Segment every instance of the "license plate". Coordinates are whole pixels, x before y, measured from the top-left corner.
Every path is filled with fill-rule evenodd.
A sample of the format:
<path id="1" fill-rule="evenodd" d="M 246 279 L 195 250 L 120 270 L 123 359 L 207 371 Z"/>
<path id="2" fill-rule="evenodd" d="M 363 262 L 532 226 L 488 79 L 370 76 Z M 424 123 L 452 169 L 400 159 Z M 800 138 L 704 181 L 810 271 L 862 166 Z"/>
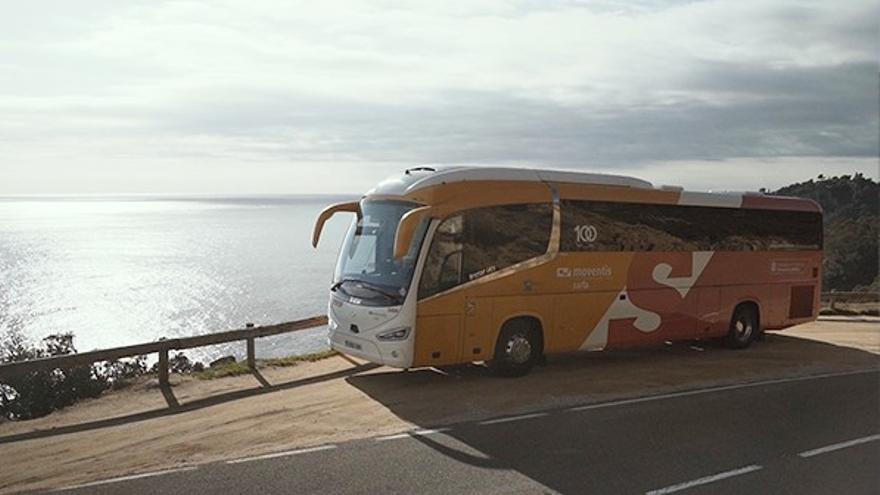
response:
<path id="1" fill-rule="evenodd" d="M 362 345 L 358 343 L 347 340 L 344 340 L 344 345 L 347 347 L 358 350 L 362 350 Z"/>

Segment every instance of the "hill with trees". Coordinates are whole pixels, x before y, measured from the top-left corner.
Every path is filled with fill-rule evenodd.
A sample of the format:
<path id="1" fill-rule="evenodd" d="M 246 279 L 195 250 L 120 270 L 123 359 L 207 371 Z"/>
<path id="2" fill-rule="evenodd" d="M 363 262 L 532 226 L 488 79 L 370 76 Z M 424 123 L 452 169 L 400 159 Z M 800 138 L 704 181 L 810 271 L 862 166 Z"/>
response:
<path id="1" fill-rule="evenodd" d="M 858 173 L 852 176 L 826 177 L 820 175 L 815 179 L 790 185 L 773 192 L 773 194 L 809 198 L 818 202 L 824 210 L 825 253 L 823 291 L 880 290 L 878 259 L 880 255 L 880 245 L 878 241 L 880 220 L 880 184 Z"/>

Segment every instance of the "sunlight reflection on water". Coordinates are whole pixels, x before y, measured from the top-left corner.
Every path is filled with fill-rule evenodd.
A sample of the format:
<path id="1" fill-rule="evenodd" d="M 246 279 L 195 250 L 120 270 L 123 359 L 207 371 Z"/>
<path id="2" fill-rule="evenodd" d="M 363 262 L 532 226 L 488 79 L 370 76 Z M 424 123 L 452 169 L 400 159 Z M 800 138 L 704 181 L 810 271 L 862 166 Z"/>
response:
<path id="1" fill-rule="evenodd" d="M 349 219 L 338 216 L 328 223 L 318 251 L 310 247 L 312 224 L 320 209 L 339 198 L 288 197 L 208 199 L 116 198 L 0 198 L 0 334 L 17 328 L 33 341 L 56 332 L 73 332 L 78 350 L 89 350 L 243 327 L 245 323 L 270 324 L 324 313 L 335 254 Z M 259 341 L 257 353 L 266 357 L 325 349 L 326 329 L 320 329 Z M 242 345 L 187 352 L 205 360 L 227 352 L 243 353 Z"/>

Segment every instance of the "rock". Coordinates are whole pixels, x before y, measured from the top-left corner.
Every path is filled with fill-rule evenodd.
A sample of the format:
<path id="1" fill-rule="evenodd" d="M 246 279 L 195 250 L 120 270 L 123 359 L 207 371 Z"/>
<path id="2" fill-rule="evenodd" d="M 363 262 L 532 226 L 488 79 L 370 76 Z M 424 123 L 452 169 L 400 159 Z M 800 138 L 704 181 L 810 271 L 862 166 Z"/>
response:
<path id="1" fill-rule="evenodd" d="M 233 356 L 229 355 L 230 356 L 225 356 L 210 362 L 209 367 L 213 368 L 226 365 L 235 363 L 237 359 Z"/>

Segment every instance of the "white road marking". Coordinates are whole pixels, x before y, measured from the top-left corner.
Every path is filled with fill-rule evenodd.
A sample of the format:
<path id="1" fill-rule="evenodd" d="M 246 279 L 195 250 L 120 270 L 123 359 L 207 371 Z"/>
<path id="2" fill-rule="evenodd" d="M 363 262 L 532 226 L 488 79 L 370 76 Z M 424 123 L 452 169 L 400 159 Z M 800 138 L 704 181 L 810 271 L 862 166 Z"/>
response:
<path id="1" fill-rule="evenodd" d="M 800 453 L 797 455 L 803 458 L 807 458 L 826 453 L 846 448 L 865 443 L 873 441 L 880 440 L 880 434 L 877 434 L 860 438 L 834 444 L 806 451 Z"/>
<path id="2" fill-rule="evenodd" d="M 751 465 L 741 468 L 716 474 L 709 476 L 654 490 L 646 492 L 646 495 L 660 495 L 672 493 L 688 489 L 693 487 L 707 484 L 761 470 L 763 466 L 757 465 Z"/>
<path id="3" fill-rule="evenodd" d="M 872 373 L 877 373 L 878 369 L 864 369 L 848 372 L 831 373 L 764 381 L 742 384 L 716 387 L 631 399 L 575 407 L 565 410 L 572 412 L 611 407 L 681 397 L 776 384 Z M 761 465 L 753 465 L 726 472 L 649 492 L 649 494 L 660 494 L 669 493 L 762 469 Z M 125 476 L 55 489 L 54 492 L 76 489 L 196 470 L 197 466 L 179 468 Z M 226 461 L 227 465 L 335 449 L 337 445 L 324 445 L 315 447 L 293 450 Z M 805 458 L 873 441 L 880 440 L 880 434 L 876 434 L 799 453 L 800 457 Z M 451 428 L 417 430 L 373 439 L 380 441 L 440 433 L 450 431 Z M 547 411 L 482 421 L 478 425 L 489 425 L 523 420 L 547 416 Z"/>
<path id="4" fill-rule="evenodd" d="M 187 467 L 137 474 L 102 480 L 76 485 L 52 490 L 56 492 L 61 491 L 72 490 L 120 482 L 153 477 L 169 474 L 196 470 L 197 466 Z"/>
<path id="5" fill-rule="evenodd" d="M 398 434 L 381 437 L 377 437 L 373 440 L 380 441 L 386 441 L 407 438 L 411 438 L 415 436 L 422 436 L 446 432 L 450 430 L 450 428 L 440 428 L 436 429 L 422 429 L 410 431 Z"/>
<path id="6" fill-rule="evenodd" d="M 236 464 L 248 462 L 296 455 L 327 450 L 336 449 L 337 445 L 324 445 L 315 447 L 293 450 L 274 453 L 226 461 L 226 464 Z"/>
<path id="7" fill-rule="evenodd" d="M 574 412 L 633 404 L 667 399 L 712 393 L 724 391 L 757 387 L 769 385 L 802 381 L 871 373 L 877 372 L 877 369 L 868 369 L 849 372 L 832 373 L 763 381 L 742 384 L 738 384 L 700 389 L 630 399 L 573 407 L 565 411 Z"/>
<path id="8" fill-rule="evenodd" d="M 523 415 L 507 417 L 483 421 L 482 421 L 477 424 L 481 425 L 490 425 L 511 422 L 535 418 L 546 416 L 549 414 L 545 412 L 540 413 L 526 414 Z"/>

